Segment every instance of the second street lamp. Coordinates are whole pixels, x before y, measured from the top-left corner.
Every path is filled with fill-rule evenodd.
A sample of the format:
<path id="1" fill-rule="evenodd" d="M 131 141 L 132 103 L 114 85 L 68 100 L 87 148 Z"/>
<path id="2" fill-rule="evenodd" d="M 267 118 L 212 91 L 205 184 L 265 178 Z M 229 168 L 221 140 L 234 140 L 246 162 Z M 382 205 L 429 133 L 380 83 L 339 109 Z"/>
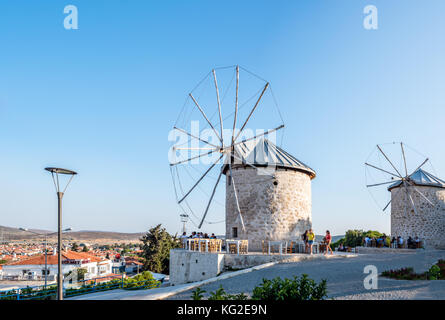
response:
<path id="1" fill-rule="evenodd" d="M 58 274 L 57 278 L 58 290 L 57 296 L 58 300 L 63 300 L 63 284 L 62 263 L 61 258 L 62 226 L 62 199 L 65 192 L 73 177 L 78 174 L 74 171 L 60 168 L 48 167 L 44 169 L 51 172 L 53 180 L 56 190 L 58 201 L 58 248 L 57 252 L 58 256 Z M 62 192 L 60 186 L 59 179 L 59 175 L 68 175 L 71 177 Z"/>

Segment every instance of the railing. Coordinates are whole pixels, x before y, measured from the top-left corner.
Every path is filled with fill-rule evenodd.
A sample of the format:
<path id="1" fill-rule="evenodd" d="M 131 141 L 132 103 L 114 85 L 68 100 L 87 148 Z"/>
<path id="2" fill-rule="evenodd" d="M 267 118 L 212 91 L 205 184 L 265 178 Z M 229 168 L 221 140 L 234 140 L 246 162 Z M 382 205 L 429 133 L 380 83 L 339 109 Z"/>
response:
<path id="1" fill-rule="evenodd" d="M 188 250 L 188 251 L 211 252 L 221 252 L 222 250 L 222 240 L 220 239 L 198 238 L 186 238 L 181 240 L 182 242 L 182 248 Z"/>
<path id="2" fill-rule="evenodd" d="M 0 276 L 0 280 L 20 281 L 43 281 L 45 280 L 45 276 L 43 275 L 25 275 L 19 274 L 21 275 L 6 275 Z M 53 274 L 49 275 L 47 275 L 47 281 L 54 281 L 55 279 L 55 275 Z"/>
<path id="3" fill-rule="evenodd" d="M 101 280 L 111 278 L 107 276 L 93 279 L 80 281 L 74 284 L 66 284 L 64 291 L 64 297 L 71 297 L 91 293 L 119 289 L 130 290 L 149 289 L 158 288 L 162 282 L 154 279 L 147 279 L 141 278 L 142 273 L 132 278 L 127 278 L 123 275 L 107 281 L 99 281 Z M 0 300 L 52 300 L 56 298 L 57 290 L 57 285 L 52 284 L 45 287 L 45 285 L 0 291 Z"/>

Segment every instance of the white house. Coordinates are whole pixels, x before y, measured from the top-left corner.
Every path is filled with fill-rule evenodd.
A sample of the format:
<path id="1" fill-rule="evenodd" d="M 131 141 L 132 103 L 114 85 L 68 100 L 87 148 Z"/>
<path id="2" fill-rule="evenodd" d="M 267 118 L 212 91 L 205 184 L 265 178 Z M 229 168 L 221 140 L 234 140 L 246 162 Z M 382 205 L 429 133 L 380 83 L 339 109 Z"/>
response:
<path id="1" fill-rule="evenodd" d="M 85 279 L 91 279 L 97 277 L 108 275 L 112 273 L 112 260 L 102 259 L 87 253 L 70 251 L 67 251 L 62 253 L 62 271 L 64 275 L 75 269 L 81 268 L 86 269 Z M 12 262 L 3 266 L 2 279 L 20 280 L 43 280 L 45 276 L 45 254 L 41 254 L 23 260 Z M 47 259 L 48 281 L 56 280 L 58 259 L 55 250 L 53 253 L 47 255 Z"/>

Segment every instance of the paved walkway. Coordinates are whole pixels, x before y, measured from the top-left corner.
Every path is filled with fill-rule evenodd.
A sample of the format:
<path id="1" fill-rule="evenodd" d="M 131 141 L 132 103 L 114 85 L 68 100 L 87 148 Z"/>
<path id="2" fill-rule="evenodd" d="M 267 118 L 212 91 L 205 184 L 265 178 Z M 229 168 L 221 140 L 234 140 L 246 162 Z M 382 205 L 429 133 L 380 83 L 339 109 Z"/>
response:
<path id="1" fill-rule="evenodd" d="M 425 271 L 440 258 L 445 259 L 445 251 L 430 251 L 418 250 L 412 253 L 380 254 L 366 254 L 350 259 L 339 259 L 315 260 L 298 263 L 284 263 L 275 265 L 268 268 L 208 284 L 200 287 L 208 292 L 217 290 L 221 284 L 227 293 L 251 293 L 254 287 L 261 283 L 263 277 L 270 279 L 278 276 L 290 278 L 305 273 L 317 281 L 327 278 L 328 288 L 328 297 L 338 299 L 445 299 L 445 281 L 405 281 L 395 280 L 379 277 L 377 290 L 368 291 L 364 288 L 363 281 L 366 276 L 363 272 L 365 265 L 375 265 L 380 273 L 386 270 L 404 267 L 413 267 L 416 272 L 421 272 Z M 168 298 L 169 299 L 191 299 L 192 289 Z"/>
<path id="2" fill-rule="evenodd" d="M 271 267 L 280 261 L 270 261 L 270 262 L 260 265 L 232 272 L 226 272 L 217 277 L 197 282 L 146 290 L 125 290 L 119 289 L 76 296 L 70 298 L 66 298 L 66 300 L 125 300 L 129 299 L 134 300 L 148 300 L 165 299 L 170 296 L 183 292 L 192 290 L 199 286 L 205 285 L 217 281 L 221 281 L 233 277 L 240 277 L 248 273 Z M 321 254 L 307 255 L 275 255 L 276 258 L 280 257 L 294 260 L 295 259 L 301 259 L 300 261 L 291 263 L 306 263 L 306 261 L 338 259 L 344 259 L 357 256 L 355 254 L 345 253 L 336 253 L 332 257 L 331 255 L 325 256 Z"/>

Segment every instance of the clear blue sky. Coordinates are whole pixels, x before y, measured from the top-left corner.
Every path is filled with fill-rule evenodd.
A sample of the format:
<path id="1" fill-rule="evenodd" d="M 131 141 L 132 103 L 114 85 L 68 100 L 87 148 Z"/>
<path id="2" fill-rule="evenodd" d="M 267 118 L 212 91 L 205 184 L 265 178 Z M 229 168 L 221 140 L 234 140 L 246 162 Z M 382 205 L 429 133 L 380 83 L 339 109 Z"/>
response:
<path id="1" fill-rule="evenodd" d="M 445 149 L 442 135 L 445 116 L 445 43 L 443 39 L 445 2 L 438 0 L 425 3 L 404 0 L 270 1 L 32 1 L 1 1 L 0 13 L 0 225 L 56 229 L 56 200 L 51 179 L 43 168 L 50 165 L 72 168 L 80 173 L 65 196 L 64 225 L 78 230 L 143 231 L 160 222 L 172 232 L 179 231 L 178 207 L 175 203 L 167 156 L 169 144 L 167 137 L 189 90 L 213 67 L 238 64 L 260 75 L 272 84 L 287 126 L 282 147 L 317 170 L 318 177 L 313 181 L 313 225 L 318 234 L 329 228 L 336 235 L 350 228 L 374 229 L 389 232 L 389 215 L 379 212 L 365 188 L 364 162 L 376 143 L 402 140 L 431 158 L 439 176 L 445 178 Z M 79 30 L 63 29 L 63 7 L 69 4 L 77 5 L 79 12 Z M 363 8 L 370 3 L 379 9 L 379 30 L 363 29 Z M 205 231 L 222 233 L 224 227 L 215 225 Z"/>

